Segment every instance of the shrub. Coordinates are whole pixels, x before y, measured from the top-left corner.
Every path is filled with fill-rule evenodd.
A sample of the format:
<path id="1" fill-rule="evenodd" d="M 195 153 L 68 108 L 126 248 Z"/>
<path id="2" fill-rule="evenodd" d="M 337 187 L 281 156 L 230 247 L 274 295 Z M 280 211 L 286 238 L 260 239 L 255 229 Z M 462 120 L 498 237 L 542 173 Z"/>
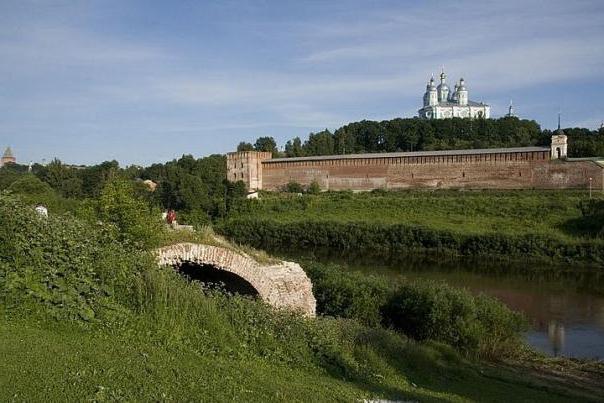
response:
<path id="1" fill-rule="evenodd" d="M 312 194 L 318 194 L 322 191 L 321 190 L 319 183 L 315 180 L 313 180 L 309 186 L 308 185 L 307 193 Z"/>
<path id="2" fill-rule="evenodd" d="M 355 319 L 368 326 L 378 326 L 382 321 L 380 308 L 386 301 L 390 292 L 390 286 L 385 278 L 374 276 L 369 276 L 353 272 L 343 272 L 337 265 L 323 265 L 315 263 L 306 263 L 304 267 L 313 284 L 313 293 L 317 301 L 317 310 L 320 314 L 345 318 Z"/>
<path id="3" fill-rule="evenodd" d="M 112 224 L 117 227 L 117 236 L 122 240 L 139 243 L 145 247 L 156 246 L 159 242 L 162 230 L 160 210 L 151 207 L 142 199 L 136 196 L 133 182 L 120 179 L 116 179 L 106 184 L 97 200 L 92 201 L 93 212 L 97 219 L 103 222 Z"/>
<path id="4" fill-rule="evenodd" d="M 434 340 L 444 342 L 466 352 L 478 352 L 485 355 L 494 355 L 520 343 L 519 333 L 526 329 L 526 323 L 520 314 L 514 313 L 501 303 L 489 297 L 482 295 L 475 297 L 465 290 L 453 288 L 442 283 L 429 282 L 429 283 L 413 283 L 401 285 L 382 308 L 384 323 L 417 340 Z"/>
<path id="5" fill-rule="evenodd" d="M 582 216 L 579 223 L 580 228 L 592 234 L 604 237 L 604 200 L 594 199 L 587 200 L 584 200 L 579 203 L 579 209 L 581 210 Z"/>
<path id="6" fill-rule="evenodd" d="M 79 203 L 73 199 L 66 199 L 58 195 L 47 183 L 40 180 L 35 175 L 28 173 L 20 175 L 7 189 L 13 193 L 18 194 L 20 199 L 25 203 L 31 205 L 42 204 L 48 208 L 50 214 L 62 213 L 68 211 L 73 211 Z"/>
<path id="7" fill-rule="evenodd" d="M 495 299 L 482 295 L 474 296 L 465 290 L 451 287 L 438 282 L 418 283 L 414 282 L 390 283 L 384 278 L 347 271 L 336 265 L 331 264 L 327 265 L 314 262 L 304 262 L 303 266 L 313 284 L 313 292 L 317 301 L 317 312 L 322 315 L 353 319 L 369 326 L 385 325 L 419 341 L 431 340 L 445 343 L 467 353 L 475 353 L 492 358 L 516 352 L 521 343 L 520 332 L 525 330 L 526 323 L 522 316 L 512 311 Z"/>
<path id="8" fill-rule="evenodd" d="M 218 231 L 241 243 L 246 243 L 257 248 L 286 250 L 290 249 L 325 248 L 340 253 L 344 251 L 351 253 L 368 250 L 377 256 L 389 257 L 409 251 L 435 251 L 464 256 L 499 256 L 507 258 L 534 258 L 599 262 L 604 262 L 604 248 L 601 241 L 584 239 L 568 240 L 545 234 L 510 234 L 488 233 L 484 234 L 462 233 L 444 229 L 434 229 L 412 224 L 390 224 L 366 221 L 346 222 L 324 219 L 312 219 L 288 221 L 275 219 L 255 218 L 252 211 L 249 217 L 238 217 L 225 220 L 217 227 Z M 303 212 L 308 205 L 306 198 L 300 198 L 298 211 Z M 276 214 L 279 208 L 275 207 Z"/>
<path id="9" fill-rule="evenodd" d="M 290 193 L 302 193 L 304 190 L 302 186 L 302 185 L 297 182 L 293 181 L 287 183 L 284 187 L 284 191 Z"/>
<path id="10" fill-rule="evenodd" d="M 136 251 L 117 237 L 113 228 L 100 224 L 91 224 L 65 216 L 40 217 L 32 208 L 24 205 L 14 196 L 3 194 L 0 198 L 0 292 L 0 302 L 16 309 L 26 309 L 30 306 L 48 313 L 52 316 L 60 318 L 91 320 L 100 313 L 107 313 L 132 300 L 131 285 L 136 276 L 151 260 L 145 252 Z"/>

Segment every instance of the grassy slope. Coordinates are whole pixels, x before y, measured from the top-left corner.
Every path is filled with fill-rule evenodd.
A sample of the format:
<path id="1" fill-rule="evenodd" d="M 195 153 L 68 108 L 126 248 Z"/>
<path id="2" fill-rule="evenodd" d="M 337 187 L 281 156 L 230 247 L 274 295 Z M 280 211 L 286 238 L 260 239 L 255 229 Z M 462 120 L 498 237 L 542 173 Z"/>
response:
<path id="1" fill-rule="evenodd" d="M 373 222 L 389 224 L 414 224 L 429 228 L 476 234 L 495 232 L 512 234 L 537 233 L 551 235 L 564 239 L 574 238 L 573 228 L 565 228 L 566 223 L 581 216 L 578 203 L 588 197 L 585 191 L 408 191 L 404 192 L 345 194 L 332 193 L 303 197 L 306 201 L 302 203 L 294 196 L 287 194 L 270 194 L 265 196 L 253 211 L 253 216 L 258 218 L 286 222 L 309 220 L 349 222 Z"/>
<path id="2" fill-rule="evenodd" d="M 129 340 L 126 336 L 105 330 L 89 331 L 64 325 L 60 328 L 32 323 L 1 322 L 0 327 L 0 401 L 79 401 L 91 399 L 97 400 L 222 401 L 235 399 L 249 401 L 352 401 L 362 397 L 410 398 L 425 401 L 462 401 L 467 400 L 490 401 L 569 401 L 587 397 L 576 391 L 570 392 L 518 377 L 509 370 L 477 368 L 470 364 L 462 365 L 454 359 L 450 363 L 434 350 L 414 346 L 407 368 L 397 368 L 396 361 L 379 363 L 383 373 L 371 384 L 346 381 L 324 369 L 299 369 L 268 362 L 262 359 L 243 359 L 221 354 L 209 356 L 190 349 L 160 344 L 149 339 Z M 383 358 L 368 354 L 365 358 L 374 365 Z"/>

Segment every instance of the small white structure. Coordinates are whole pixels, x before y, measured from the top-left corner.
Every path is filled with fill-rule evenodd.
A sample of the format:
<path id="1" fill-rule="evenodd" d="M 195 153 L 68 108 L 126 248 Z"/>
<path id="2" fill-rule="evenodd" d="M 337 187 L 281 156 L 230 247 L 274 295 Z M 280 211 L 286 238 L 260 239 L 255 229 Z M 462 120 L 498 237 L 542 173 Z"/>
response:
<path id="1" fill-rule="evenodd" d="M 258 191 L 251 191 L 246 195 L 246 199 L 259 199 L 259 195 Z"/>
<path id="2" fill-rule="evenodd" d="M 564 132 L 560 127 L 560 121 L 558 124 L 558 128 L 554 135 L 552 135 L 551 140 L 551 160 L 558 159 L 563 159 L 567 158 L 567 137 Z"/>
<path id="3" fill-rule="evenodd" d="M 440 84 L 436 87 L 432 76 L 427 85 L 423 100 L 423 108 L 418 111 L 420 118 L 431 119 L 440 119 L 457 117 L 460 118 L 490 118 L 490 106 L 483 103 L 476 102 L 469 100 L 468 92 L 463 77 L 455 84 L 454 91 L 450 92 L 448 85 L 446 83 L 446 75 L 443 69 L 440 75 Z"/>
<path id="4" fill-rule="evenodd" d="M 48 211 L 46 207 L 42 205 L 37 205 L 35 208 L 35 210 L 39 215 L 44 217 L 48 217 Z"/>

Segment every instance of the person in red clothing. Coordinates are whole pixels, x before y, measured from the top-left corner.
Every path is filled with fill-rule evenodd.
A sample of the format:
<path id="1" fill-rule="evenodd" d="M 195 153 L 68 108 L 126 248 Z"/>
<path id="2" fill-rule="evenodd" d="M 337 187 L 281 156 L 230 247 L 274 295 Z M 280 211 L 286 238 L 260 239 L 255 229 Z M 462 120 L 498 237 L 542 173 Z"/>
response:
<path id="1" fill-rule="evenodd" d="M 167 214 L 166 219 L 166 220 L 169 225 L 173 225 L 176 221 L 176 214 L 174 210 L 172 209 L 170 209 Z"/>

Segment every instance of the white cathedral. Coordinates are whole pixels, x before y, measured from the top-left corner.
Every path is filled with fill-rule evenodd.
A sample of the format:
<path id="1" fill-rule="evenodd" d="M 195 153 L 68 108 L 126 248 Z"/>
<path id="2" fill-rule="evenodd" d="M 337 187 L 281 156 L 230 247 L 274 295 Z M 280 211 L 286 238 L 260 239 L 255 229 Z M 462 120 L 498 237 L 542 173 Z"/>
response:
<path id="1" fill-rule="evenodd" d="M 446 83 L 446 75 L 443 70 L 440 75 L 440 84 L 436 88 L 433 76 L 429 81 L 423 99 L 423 108 L 418 111 L 420 118 L 433 119 L 440 119 L 457 117 L 462 118 L 490 118 L 490 106 L 480 102 L 469 101 L 468 93 L 463 77 L 455 84 L 454 91 L 450 92 L 448 85 Z"/>

